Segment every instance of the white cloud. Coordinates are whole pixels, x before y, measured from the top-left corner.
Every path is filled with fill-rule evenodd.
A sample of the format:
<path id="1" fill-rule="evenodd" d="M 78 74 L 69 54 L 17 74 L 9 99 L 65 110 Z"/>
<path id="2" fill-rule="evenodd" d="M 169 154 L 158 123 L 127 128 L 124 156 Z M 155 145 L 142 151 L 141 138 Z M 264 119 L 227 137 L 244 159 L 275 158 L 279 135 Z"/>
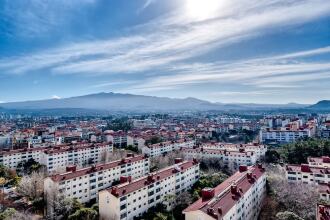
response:
<path id="1" fill-rule="evenodd" d="M 56 95 L 54 95 L 53 94 L 52 99 L 60 99 L 62 98 Z"/>
<path id="2" fill-rule="evenodd" d="M 33 54 L 7 58 L 0 60 L 0 71 L 7 73 L 24 73 L 46 68 L 57 74 L 85 74 L 93 76 L 101 74 L 138 73 L 145 71 L 164 69 L 168 66 L 202 54 L 240 40 L 262 34 L 264 30 L 276 29 L 303 23 L 330 14 L 330 2 L 321 0 L 306 1 L 266 0 L 247 0 L 243 1 L 234 0 L 226 2 L 218 11 L 218 17 L 197 22 L 189 19 L 182 14 L 183 7 L 136 29 L 137 34 L 124 38 L 120 38 L 70 45 L 60 48 L 43 51 Z M 323 48 L 323 50 L 311 52 L 314 54 L 327 52 L 330 48 Z M 289 56 L 308 56 L 312 54 L 292 54 Z M 305 10 L 311 8 L 314 10 Z"/>

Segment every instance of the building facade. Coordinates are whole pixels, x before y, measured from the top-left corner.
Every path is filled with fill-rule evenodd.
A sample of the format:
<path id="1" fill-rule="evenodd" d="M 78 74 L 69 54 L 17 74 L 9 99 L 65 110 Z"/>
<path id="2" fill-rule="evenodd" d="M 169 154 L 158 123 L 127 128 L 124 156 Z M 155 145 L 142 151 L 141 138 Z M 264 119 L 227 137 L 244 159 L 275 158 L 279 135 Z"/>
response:
<path id="1" fill-rule="evenodd" d="M 45 165 L 49 173 L 63 169 L 69 165 L 76 165 L 80 166 L 84 165 L 97 163 L 100 162 L 103 156 L 104 155 L 113 151 L 112 143 L 100 143 L 96 144 L 84 143 L 79 144 L 71 145 L 61 145 L 53 147 L 43 148 L 45 147 L 37 148 L 28 148 L 15 150 L 5 151 L 0 151 L 0 163 L 9 168 L 16 169 L 19 163 L 33 159 L 41 164 Z"/>
<path id="2" fill-rule="evenodd" d="M 192 204 L 183 211 L 186 220 L 212 220 L 216 219 L 229 220 L 253 220 L 257 219 L 261 208 L 262 202 L 266 195 L 266 179 L 265 170 L 261 165 L 251 166 L 252 167 L 244 166 L 240 166 L 239 171 L 237 172 L 222 183 L 214 188 L 204 188 L 202 191 L 202 198 Z"/>
<path id="3" fill-rule="evenodd" d="M 147 155 L 151 157 L 155 157 L 160 156 L 173 151 L 176 150 L 178 150 L 182 148 L 193 148 L 195 145 L 195 140 L 185 140 L 181 139 L 177 141 L 171 141 L 163 142 L 146 146 L 142 148 L 142 153 Z"/>
<path id="4" fill-rule="evenodd" d="M 119 185 L 100 192 L 99 195 L 99 205 L 100 219 L 111 219 L 115 220 L 123 219 L 128 220 L 140 216 L 150 208 L 155 206 L 157 204 L 165 202 L 167 195 L 177 195 L 191 188 L 194 183 L 199 179 L 199 164 L 196 160 L 190 161 L 182 161 L 182 159 L 177 159 L 175 165 L 158 171 L 147 176 L 131 181 Z"/>
<path id="5" fill-rule="evenodd" d="M 132 155 L 127 155 L 131 157 L 124 158 L 120 160 L 81 169 L 78 169 L 74 166 L 67 167 L 67 172 L 61 174 L 57 174 L 46 178 L 44 182 L 44 190 L 49 196 L 53 191 L 61 193 L 70 198 L 75 198 L 84 203 L 88 202 L 93 199 L 97 199 L 98 191 L 111 187 L 115 183 L 120 181 L 121 177 L 128 176 L 131 178 L 138 178 L 147 175 L 149 172 L 150 163 L 148 158 L 140 155 L 136 156 Z"/>
<path id="6" fill-rule="evenodd" d="M 201 148 L 183 148 L 180 150 L 184 155 L 184 156 L 188 158 L 209 159 L 217 159 L 223 163 L 225 165 L 231 166 L 233 167 L 237 167 L 241 165 L 252 165 L 256 164 L 259 159 L 260 159 L 257 154 L 253 151 L 235 150 L 230 151 L 228 150 L 207 149 Z"/>

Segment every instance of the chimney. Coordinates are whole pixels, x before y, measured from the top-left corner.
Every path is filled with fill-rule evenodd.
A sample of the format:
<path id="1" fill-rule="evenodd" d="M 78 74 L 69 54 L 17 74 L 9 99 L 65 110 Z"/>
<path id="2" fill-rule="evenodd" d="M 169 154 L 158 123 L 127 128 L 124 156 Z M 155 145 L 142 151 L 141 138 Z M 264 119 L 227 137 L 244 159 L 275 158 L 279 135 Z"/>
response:
<path id="1" fill-rule="evenodd" d="M 201 192 L 202 198 L 202 200 L 208 200 L 214 197 L 215 194 L 215 190 L 212 188 L 204 188 L 204 190 L 203 188 Z"/>
<path id="2" fill-rule="evenodd" d="M 132 153 L 127 153 L 127 157 L 134 157 L 134 154 Z"/>
<path id="3" fill-rule="evenodd" d="M 237 186 L 238 185 L 234 184 L 232 185 L 231 186 L 231 193 L 236 195 L 238 193 Z"/>
<path id="4" fill-rule="evenodd" d="M 131 176 L 122 176 L 121 175 L 120 180 L 121 185 L 122 183 L 131 182 Z"/>
<path id="5" fill-rule="evenodd" d="M 76 165 L 71 165 L 66 167 L 66 172 L 75 172 L 76 170 Z"/>
<path id="6" fill-rule="evenodd" d="M 324 213 L 325 215 L 325 207 L 323 205 L 319 205 L 319 213 L 323 215 Z"/>
<path id="7" fill-rule="evenodd" d="M 115 187 L 111 189 L 111 194 L 115 196 L 119 196 L 119 194 L 116 187 Z"/>
<path id="8" fill-rule="evenodd" d="M 218 212 L 220 216 L 222 215 L 222 211 L 221 207 L 218 207 Z"/>
<path id="9" fill-rule="evenodd" d="M 177 164 L 183 162 L 183 159 L 181 158 L 175 158 L 175 164 Z"/>
<path id="10" fill-rule="evenodd" d="M 239 168 L 239 172 L 244 172 L 248 170 L 248 167 L 245 165 L 240 165 Z"/>
<path id="11" fill-rule="evenodd" d="M 328 156 L 322 156 L 323 163 L 330 163 L 330 157 Z"/>
<path id="12" fill-rule="evenodd" d="M 147 177 L 147 181 L 149 182 L 152 182 L 153 181 L 153 177 L 154 176 L 150 175 Z"/>
<path id="13" fill-rule="evenodd" d="M 301 164 L 301 172 L 310 172 L 310 168 L 308 164 Z"/>

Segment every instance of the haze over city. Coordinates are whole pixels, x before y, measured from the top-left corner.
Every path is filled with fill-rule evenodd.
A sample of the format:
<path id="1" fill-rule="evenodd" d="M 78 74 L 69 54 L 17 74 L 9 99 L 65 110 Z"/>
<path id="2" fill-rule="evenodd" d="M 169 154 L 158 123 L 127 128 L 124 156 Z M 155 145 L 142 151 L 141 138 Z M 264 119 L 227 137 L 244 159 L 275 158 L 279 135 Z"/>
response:
<path id="1" fill-rule="evenodd" d="M 325 0 L 302 1 L 270 0 L 256 1 L 230 0 L 170 0 L 100 1 L 94 0 L 66 1 L 16 1 L 4 0 L 0 6 L 0 102 L 6 102 L 70 97 L 101 92 L 115 92 L 179 98 L 192 97 L 215 102 L 274 103 L 288 103 L 292 102 L 310 104 L 329 98 L 330 68 L 330 27 L 329 22 L 330 2 Z"/>

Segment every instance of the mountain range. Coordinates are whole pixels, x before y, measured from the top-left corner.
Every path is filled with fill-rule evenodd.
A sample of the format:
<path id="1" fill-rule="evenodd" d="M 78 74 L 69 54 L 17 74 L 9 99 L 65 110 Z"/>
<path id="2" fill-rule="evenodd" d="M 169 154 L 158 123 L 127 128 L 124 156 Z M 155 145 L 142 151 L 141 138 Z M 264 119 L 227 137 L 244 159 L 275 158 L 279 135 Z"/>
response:
<path id="1" fill-rule="evenodd" d="M 330 101 L 324 100 L 319 102 L 314 105 L 308 105 L 292 103 L 286 104 L 276 104 L 232 103 L 228 104 L 220 103 L 215 103 L 194 98 L 182 98 L 184 99 L 161 97 L 139 95 L 115 93 L 110 92 L 108 93 L 100 93 L 60 99 L 51 99 L 32 101 L 13 102 L 1 103 L 0 106 L 5 109 L 14 109 L 18 110 L 22 109 L 29 110 L 70 109 L 82 109 L 116 111 L 174 111 L 191 110 L 195 111 L 212 110 L 260 110 L 283 109 L 298 109 L 305 108 L 316 109 L 320 108 L 325 109 L 330 109 Z"/>

